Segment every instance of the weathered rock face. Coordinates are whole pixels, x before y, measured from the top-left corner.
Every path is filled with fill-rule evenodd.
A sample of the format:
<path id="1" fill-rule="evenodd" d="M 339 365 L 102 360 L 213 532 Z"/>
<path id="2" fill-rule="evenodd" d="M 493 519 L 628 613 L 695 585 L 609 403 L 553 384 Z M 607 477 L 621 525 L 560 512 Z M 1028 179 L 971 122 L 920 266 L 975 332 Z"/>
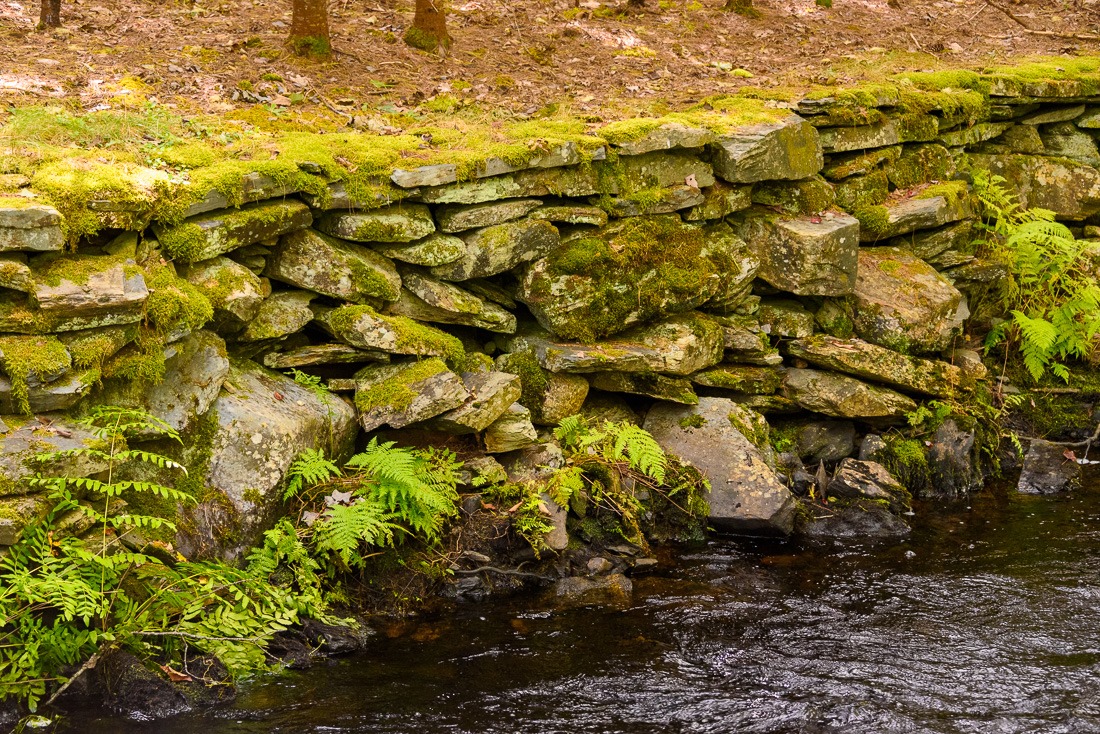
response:
<path id="1" fill-rule="evenodd" d="M 1076 461 L 1066 458 L 1064 446 L 1034 438 L 1031 442 L 1023 463 L 1023 467 L 1017 485 L 1017 491 L 1029 494 L 1051 494 L 1068 491 L 1078 487 L 1081 477 L 1081 468 Z"/>
<path id="2" fill-rule="evenodd" d="M 45 255 L 32 269 L 34 283 L 29 302 L 46 316 L 56 314 L 71 322 L 83 322 L 90 326 L 132 323 L 141 319 L 142 306 L 149 294 L 143 275 L 138 271 L 110 258 L 90 256 L 61 256 Z"/>
<path id="3" fill-rule="evenodd" d="M 388 312 L 422 321 L 465 325 L 503 333 L 514 333 L 516 328 L 516 317 L 504 308 L 450 283 L 443 282 L 423 273 L 407 271 L 404 276 L 405 289 L 398 300 L 388 308 Z"/>
<path id="4" fill-rule="evenodd" d="M 908 511 L 910 506 L 908 492 L 882 465 L 872 461 L 864 461 L 846 458 L 839 465 L 828 485 L 828 495 L 849 499 L 858 499 L 863 498 L 883 501 L 889 504 L 892 511 L 897 512 Z"/>
<path id="5" fill-rule="evenodd" d="M 261 279 L 245 267 L 225 257 L 216 257 L 189 266 L 180 274 L 207 296 L 214 308 L 215 324 L 219 329 L 231 333 L 239 331 L 255 317 L 269 291 Z"/>
<path id="6" fill-rule="evenodd" d="M 432 418 L 462 406 L 470 395 L 461 378 L 452 372 L 438 359 L 430 359 L 419 362 L 370 366 L 356 373 L 355 400 L 363 430 L 371 431 L 383 425 L 398 428 Z"/>
<path id="7" fill-rule="evenodd" d="M 1041 207 L 1055 212 L 1061 220 L 1082 220 L 1100 212 L 1100 170 L 1068 159 L 1026 155 L 979 155 L 971 157 L 972 165 L 1004 177 L 1019 196 L 1023 205 L 1028 208 Z"/>
<path id="8" fill-rule="evenodd" d="M 401 316 L 392 316 L 378 313 L 368 306 L 346 306 L 320 313 L 317 318 L 318 323 L 338 339 L 350 345 L 361 349 L 382 351 L 387 353 L 423 356 L 450 356 L 461 352 L 461 343 L 454 337 Z"/>
<path id="9" fill-rule="evenodd" d="M 532 423 L 530 411 L 518 403 L 514 404 L 485 430 L 484 437 L 486 451 L 492 454 L 509 452 L 530 447 L 537 443 L 537 432 Z"/>
<path id="10" fill-rule="evenodd" d="M 715 173 L 724 180 L 736 183 L 749 183 L 768 180 L 796 180 L 815 175 L 823 166 L 822 146 L 816 129 L 800 117 L 793 114 L 779 121 L 754 125 L 720 138 L 714 147 Z"/>
<path id="11" fill-rule="evenodd" d="M 921 353 L 941 350 L 947 346 L 969 314 L 960 292 L 942 275 L 907 251 L 890 247 L 860 249 L 858 274 L 855 291 L 851 299 L 854 309 L 853 319 L 856 333 L 866 341 L 906 353 Z"/>
<path id="12" fill-rule="evenodd" d="M 442 415 L 434 421 L 433 425 L 442 430 L 458 434 L 475 433 L 486 429 L 506 412 L 521 397 L 522 389 L 519 377 L 501 372 L 484 372 L 462 374 L 462 381 L 469 395 L 463 405 Z"/>
<path id="13" fill-rule="evenodd" d="M 413 243 L 386 244 L 382 243 L 374 245 L 374 250 L 389 258 L 410 264 L 431 267 L 452 263 L 464 257 L 466 250 L 465 243 L 457 237 L 439 233 L 435 233 Z"/>
<path id="14" fill-rule="evenodd" d="M 544 327 L 563 338 L 590 341 L 622 331 L 634 324 L 699 307 L 712 301 L 724 308 L 735 303 L 739 295 L 745 294 L 759 263 L 747 245 L 723 224 L 706 227 L 683 224 L 676 215 L 624 220 L 592 234 L 571 240 L 549 256 L 531 264 L 525 271 L 517 294 Z"/>
<path id="15" fill-rule="evenodd" d="M 373 299 L 396 301 L 400 293 L 401 279 L 391 261 L 368 248 L 335 239 L 311 229 L 304 229 L 281 237 L 278 246 L 267 260 L 264 273 L 267 277 L 320 294 L 356 303 L 363 303 Z"/>
<path id="16" fill-rule="evenodd" d="M 336 237 L 357 242 L 402 243 L 419 240 L 435 232 L 436 228 L 430 212 L 427 207 L 421 204 L 400 204 L 364 212 L 329 212 L 318 221 L 317 228 L 323 232 Z"/>
<path id="17" fill-rule="evenodd" d="M 53 207 L 33 203 L 20 197 L 12 197 L 0 196 L 0 252 L 11 251 L 32 251 L 39 252 L 60 250 L 64 243 L 61 227 L 61 216 Z"/>
<path id="18" fill-rule="evenodd" d="M 309 304 L 315 297 L 312 293 L 297 291 L 282 291 L 271 295 L 263 301 L 255 316 L 237 338 L 243 342 L 252 342 L 282 338 L 298 332 L 313 320 L 314 316 Z"/>
<path id="19" fill-rule="evenodd" d="M 287 377 L 246 362 L 233 365 L 227 380 L 234 390 L 223 390 L 210 409 L 211 427 L 203 440 L 208 442 L 208 466 L 192 468 L 201 472 L 207 490 L 218 493 L 215 498 L 207 499 L 191 512 L 195 522 L 195 534 L 181 533 L 179 545 L 187 555 L 190 550 L 200 553 L 214 551 L 226 558 L 236 558 L 253 546 L 272 520 L 282 501 L 280 490 L 287 469 L 298 455 L 307 448 L 325 449 L 328 456 L 343 456 L 349 452 L 355 436 L 355 412 L 348 404 L 331 395 L 324 399 Z M 219 518 L 227 509 L 233 517 L 231 524 L 238 530 L 230 538 L 204 525 L 206 517 Z M 222 537 L 227 544 L 221 548 L 209 548 L 210 539 Z M 208 504 L 212 512 L 203 513 Z"/>
<path id="20" fill-rule="evenodd" d="M 926 453 L 931 479 L 931 490 L 937 497 L 954 498 L 964 496 L 980 488 L 983 480 L 975 433 L 961 428 L 954 419 L 947 419 L 934 433 Z"/>
<path id="21" fill-rule="evenodd" d="M 856 279 L 857 254 L 859 247 L 859 222 L 851 216 L 840 214 L 831 214 L 821 217 L 782 218 L 768 213 L 758 213 L 745 218 L 738 229 L 745 240 L 753 243 L 761 260 L 760 277 L 776 288 L 800 295 L 840 296 L 851 293 Z"/>
<path id="22" fill-rule="evenodd" d="M 900 419 L 917 408 L 916 403 L 908 397 L 888 389 L 869 385 L 858 380 L 834 373 L 807 369 L 787 369 L 784 379 L 783 393 L 804 409 L 839 418 L 884 419 Z"/>
<path id="23" fill-rule="evenodd" d="M 832 464 L 851 455 L 854 449 L 855 425 L 848 421 L 824 421 L 818 420 L 776 424 L 775 429 L 779 435 L 790 439 L 790 445 L 788 449 L 812 466 L 822 461 Z"/>
<path id="24" fill-rule="evenodd" d="M 508 270 L 520 264 L 546 255 L 558 246 L 560 240 L 558 231 L 550 222 L 542 220 L 519 220 L 476 230 L 462 237 L 466 249 L 463 257 L 450 263 L 432 268 L 431 273 L 442 280 L 461 281 L 495 275 Z"/>
<path id="25" fill-rule="evenodd" d="M 700 398 L 698 406 L 676 406 L 660 402 L 649 412 L 643 425 L 665 450 L 697 469 L 711 484 L 711 493 L 706 497 L 710 507 L 709 522 L 719 529 L 746 534 L 788 534 L 793 526 L 796 500 L 779 480 L 755 445 L 734 427 L 731 415 L 739 416 L 744 410 L 733 401 L 719 398 Z"/>
<path id="26" fill-rule="evenodd" d="M 634 373 L 602 372 L 592 375 L 590 382 L 592 387 L 603 391 L 640 395 L 682 404 L 696 404 L 698 399 L 689 380 L 650 373 Z"/>
<path id="27" fill-rule="evenodd" d="M 466 206 L 443 206 L 436 212 L 441 232 L 452 233 L 492 226 L 524 217 L 540 207 L 542 202 L 537 199 L 516 199 Z"/>
<path id="28" fill-rule="evenodd" d="M 815 365 L 904 389 L 940 397 L 949 397 L 966 384 L 962 369 L 945 362 L 912 357 L 857 339 L 842 339 L 820 334 L 792 341 L 787 345 L 788 353 Z"/>
<path id="29" fill-rule="evenodd" d="M 177 226 L 169 227 L 154 224 L 154 231 L 166 251 L 179 261 L 189 263 L 210 259 L 244 246 L 277 237 L 283 234 L 307 227 L 312 223 L 312 216 L 308 207 L 298 201 L 286 200 L 249 204 L 239 209 L 200 215 L 189 219 Z"/>

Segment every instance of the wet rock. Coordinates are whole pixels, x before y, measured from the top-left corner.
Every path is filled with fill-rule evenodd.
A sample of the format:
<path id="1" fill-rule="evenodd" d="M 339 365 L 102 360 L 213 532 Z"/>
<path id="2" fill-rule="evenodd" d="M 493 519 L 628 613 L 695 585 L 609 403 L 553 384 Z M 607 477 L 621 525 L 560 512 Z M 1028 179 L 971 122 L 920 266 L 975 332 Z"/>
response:
<path id="1" fill-rule="evenodd" d="M 614 564 L 609 560 L 605 558 L 597 556 L 588 560 L 586 564 L 586 569 L 589 575 L 595 576 L 605 574 L 614 569 Z"/>
<path id="2" fill-rule="evenodd" d="M 191 217 L 175 227 L 153 223 L 153 230 L 164 249 L 178 262 L 191 263 L 210 259 L 236 249 L 307 227 L 312 223 L 312 216 L 308 207 L 300 201 L 287 200 L 248 204 L 236 210 L 228 210 Z"/>
<path id="3" fill-rule="evenodd" d="M 529 447 L 537 442 L 537 432 L 532 423 L 530 411 L 518 403 L 509 406 L 505 413 L 485 429 L 484 436 L 485 449 L 487 453 L 505 453 Z"/>
<path id="4" fill-rule="evenodd" d="M 905 356 L 894 351 L 856 339 L 840 339 L 827 335 L 819 334 L 790 342 L 787 346 L 788 353 L 815 365 L 904 389 L 940 397 L 951 397 L 967 382 L 961 369 L 945 362 Z"/>
<path id="5" fill-rule="evenodd" d="M 400 243 L 419 240 L 437 231 L 428 206 L 421 204 L 400 203 L 378 209 L 357 212 L 347 211 L 325 213 L 316 224 L 316 228 L 329 235 L 356 242 Z"/>
<path id="6" fill-rule="evenodd" d="M 251 342 L 282 338 L 298 332 L 313 320 L 314 315 L 309 306 L 315 296 L 311 293 L 300 291 L 283 291 L 271 295 L 262 302 L 255 316 L 247 325 L 244 330 L 237 338 L 240 342 Z"/>
<path id="7" fill-rule="evenodd" d="M 105 702 L 108 707 L 127 718 L 136 721 L 156 721 L 191 711 L 193 708 L 180 689 L 163 677 L 146 668 L 142 661 L 128 652 L 117 650 L 103 657 L 93 669 L 97 682 L 97 687 L 105 693 Z"/>
<path id="8" fill-rule="evenodd" d="M 517 299 L 525 303 L 543 326 L 563 338 L 589 341 L 619 332 L 634 324 L 692 309 L 712 301 L 723 303 L 746 290 L 759 265 L 751 249 L 724 224 L 702 227 L 682 223 L 677 216 L 657 216 L 617 221 L 605 228 L 569 241 L 547 257 L 531 263 L 522 274 Z M 654 250 L 652 242 L 667 242 L 670 246 Z"/>
<path id="9" fill-rule="evenodd" d="M 813 126 L 797 115 L 792 114 L 780 120 L 747 126 L 722 136 L 713 148 L 715 173 L 724 180 L 735 183 L 750 183 L 759 181 L 803 179 L 815 175 L 823 166 L 822 148 L 818 133 Z"/>
<path id="10" fill-rule="evenodd" d="M 961 293 L 943 276 L 907 251 L 889 247 L 860 249 L 858 275 L 853 296 L 855 332 L 864 340 L 897 351 L 911 354 L 943 350 L 961 328 L 969 313 Z"/>
<path id="11" fill-rule="evenodd" d="M 305 618 L 302 622 L 302 633 L 312 646 L 327 655 L 344 655 L 359 651 L 365 648 L 369 637 L 362 629 L 352 627 L 329 624 L 310 618 Z"/>
<path id="12" fill-rule="evenodd" d="M 775 288 L 800 295 L 840 296 L 850 293 L 855 282 L 860 233 L 859 221 L 847 215 L 831 213 L 821 217 L 784 218 L 766 211 L 758 211 L 745 218 L 739 226 L 739 232 L 745 240 L 754 243 L 761 260 L 759 276 Z"/>
<path id="13" fill-rule="evenodd" d="M 435 233 L 413 243 L 377 244 L 373 246 L 374 250 L 386 257 L 406 263 L 428 267 L 439 266 L 454 262 L 464 257 L 466 253 L 466 245 L 460 238 L 440 233 Z"/>
<path id="14" fill-rule="evenodd" d="M 802 421 L 793 423 L 776 423 L 772 430 L 778 435 L 791 438 L 791 450 L 811 465 L 815 465 L 820 461 L 832 463 L 850 456 L 854 452 L 855 425 L 848 421 Z"/>
<path id="15" fill-rule="evenodd" d="M 476 230 L 462 236 L 465 247 L 465 253 L 462 258 L 451 263 L 432 268 L 431 274 L 443 280 L 456 281 L 487 277 L 506 271 L 522 263 L 545 256 L 557 247 L 560 241 L 558 230 L 547 221 L 525 219 Z"/>
<path id="16" fill-rule="evenodd" d="M 931 480 L 931 489 L 938 496 L 949 498 L 964 496 L 980 488 L 983 479 L 976 442 L 976 436 L 973 431 L 963 430 L 954 419 L 947 419 L 934 433 L 926 453 Z"/>
<path id="17" fill-rule="evenodd" d="M 1065 448 L 1057 444 L 1037 439 L 1033 439 L 1024 458 L 1022 471 L 1017 484 L 1017 490 L 1022 493 L 1033 494 L 1052 494 L 1076 489 L 1080 485 L 1081 475 L 1081 467 L 1073 460 L 1064 456 Z"/>
<path id="18" fill-rule="evenodd" d="M 892 390 L 869 385 L 853 378 L 829 372 L 807 369 L 788 369 L 784 379 L 783 394 L 805 409 L 839 418 L 859 418 L 864 419 L 885 418 L 898 419 L 915 410 L 917 406 L 913 400 Z"/>
<path id="19" fill-rule="evenodd" d="M 483 299 L 455 285 L 438 280 L 428 275 L 407 270 L 403 277 L 405 288 L 397 302 L 388 307 L 388 312 L 423 321 L 471 326 L 501 333 L 515 333 L 516 319 L 514 315 L 499 305 Z"/>
<path id="20" fill-rule="evenodd" d="M 875 501 L 862 499 L 837 507 L 821 508 L 815 505 L 811 510 L 811 514 L 801 525 L 799 533 L 807 539 L 821 541 L 833 539 L 840 540 L 881 539 L 904 537 L 910 533 L 910 528 L 903 520 Z"/>
<path id="21" fill-rule="evenodd" d="M 476 433 L 486 429 L 495 421 L 503 415 L 507 409 L 521 397 L 521 380 L 516 376 L 502 372 L 464 373 L 461 379 L 469 395 L 464 404 L 440 416 L 433 422 L 433 426 L 448 432 L 458 434 Z"/>
<path id="22" fill-rule="evenodd" d="M 428 359 L 418 362 L 366 367 L 356 374 L 356 404 L 362 429 L 369 432 L 383 425 L 398 428 L 434 417 L 461 406 L 470 395 L 459 376 L 448 370 L 440 359 Z"/>
<path id="23" fill-rule="evenodd" d="M 716 321 L 695 313 L 670 317 L 664 321 L 630 330 L 613 339 L 591 345 L 553 341 L 549 335 L 536 333 L 517 335 L 510 343 L 510 351 L 532 351 L 543 368 L 553 372 L 587 373 L 602 372 L 657 372 L 675 375 L 687 375 L 718 363 L 722 354 L 722 332 Z"/>
<path id="24" fill-rule="evenodd" d="M 304 229 L 283 236 L 271 256 L 267 259 L 264 274 L 269 278 L 324 295 L 355 303 L 363 303 L 375 298 L 394 302 L 400 293 L 401 279 L 391 261 L 369 248 L 338 240 L 311 229 Z"/>
<path id="25" fill-rule="evenodd" d="M 210 301 L 214 309 L 214 324 L 217 329 L 229 333 L 239 331 L 256 316 L 269 290 L 261 279 L 244 266 L 224 257 L 217 257 L 195 263 L 183 269 L 182 276 L 201 291 Z"/>
<path id="26" fill-rule="evenodd" d="M 589 578 L 583 577 L 570 577 L 559 580 L 554 586 L 553 593 L 559 603 L 567 606 L 589 604 L 613 604 L 629 602 L 632 596 L 633 586 L 631 581 L 621 573 Z"/>
<path id="27" fill-rule="evenodd" d="M 602 372 L 593 374 L 590 380 L 591 387 L 609 392 L 633 394 L 684 404 L 696 404 L 698 399 L 689 380 L 682 378 L 669 377 L 653 373 L 626 373 Z"/>
<path id="28" fill-rule="evenodd" d="M 569 539 L 566 524 L 568 509 L 560 506 L 551 498 L 549 494 L 544 492 L 540 494 L 540 509 L 545 508 L 546 521 L 554 528 L 544 536 L 544 542 L 551 551 L 563 551 L 568 547 Z"/>
<path id="29" fill-rule="evenodd" d="M 665 450 L 701 472 L 711 482 L 711 493 L 706 497 L 710 507 L 709 522 L 719 529 L 748 534 L 788 534 L 793 526 L 796 501 L 772 470 L 755 444 L 735 427 L 731 415 L 738 416 L 747 412 L 731 400 L 703 397 L 697 406 L 690 407 L 659 403 L 650 410 L 643 426 Z"/>
<path id="30" fill-rule="evenodd" d="M 908 492 L 880 463 L 846 458 L 841 461 L 828 485 L 828 496 L 846 499 L 866 499 L 883 501 L 889 504 L 891 511 L 896 512 L 908 511 L 910 504 Z"/>
<path id="31" fill-rule="evenodd" d="M 52 207 L 41 204 L 36 204 L 26 198 L 0 196 L 0 252 L 15 251 L 26 251 L 37 252 L 61 250 L 64 244 L 64 238 L 60 227 L 61 217 L 58 211 Z"/>
<path id="32" fill-rule="evenodd" d="M 436 215 L 441 232 L 452 233 L 492 226 L 522 218 L 541 206 L 541 201 L 537 199 L 513 199 L 470 205 L 444 205 L 437 210 Z"/>

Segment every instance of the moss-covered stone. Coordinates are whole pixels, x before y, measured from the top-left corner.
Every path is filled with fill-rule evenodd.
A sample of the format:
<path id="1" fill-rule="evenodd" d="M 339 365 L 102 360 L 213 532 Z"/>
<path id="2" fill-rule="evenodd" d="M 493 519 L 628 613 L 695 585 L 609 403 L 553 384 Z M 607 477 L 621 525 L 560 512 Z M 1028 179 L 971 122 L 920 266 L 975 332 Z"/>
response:
<path id="1" fill-rule="evenodd" d="M 835 201 L 834 188 L 820 176 L 799 181 L 787 182 L 762 182 L 753 187 L 752 198 L 754 203 L 780 209 L 789 214 L 816 214 L 831 208 Z"/>
<path id="2" fill-rule="evenodd" d="M 452 363 L 464 356 L 464 349 L 460 340 L 446 333 L 403 316 L 380 314 L 369 306 L 354 306 L 348 305 L 326 312 L 319 316 L 319 323 L 336 337 L 352 346 L 364 349 L 374 349 L 395 354 L 444 357 Z"/>
<path id="3" fill-rule="evenodd" d="M 173 227 L 154 223 L 154 231 L 165 251 L 175 259 L 187 263 L 206 260 L 244 246 L 307 227 L 312 223 L 312 216 L 308 207 L 297 200 L 260 202 L 246 205 L 237 210 L 231 210 L 195 216 Z"/>
<path id="4" fill-rule="evenodd" d="M 392 262 L 370 248 L 337 239 L 311 229 L 303 229 L 281 236 L 278 245 L 267 260 L 264 275 L 273 279 L 314 292 L 354 303 L 369 302 L 372 298 L 395 302 L 400 295 L 401 279 Z"/>
<path id="5" fill-rule="evenodd" d="M 428 208 L 421 204 L 401 203 L 384 208 L 362 212 L 330 212 L 323 215 L 315 227 L 322 232 L 340 238 L 357 242 L 400 243 L 419 240 L 435 232 L 436 227 Z"/>

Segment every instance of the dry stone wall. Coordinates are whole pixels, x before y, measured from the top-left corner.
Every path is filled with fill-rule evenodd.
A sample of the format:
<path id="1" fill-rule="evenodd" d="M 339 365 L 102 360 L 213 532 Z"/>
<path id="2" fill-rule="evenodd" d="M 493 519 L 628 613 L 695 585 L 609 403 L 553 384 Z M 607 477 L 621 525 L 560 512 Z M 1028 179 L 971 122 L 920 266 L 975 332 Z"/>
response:
<path id="1" fill-rule="evenodd" d="M 812 466 L 855 455 L 858 436 L 904 421 L 923 399 L 959 395 L 985 376 L 979 359 L 961 349 L 970 295 L 1003 273 L 972 250 L 975 205 L 967 171 L 979 167 L 1003 175 L 1027 205 L 1049 207 L 1083 236 L 1100 233 L 1100 92 L 1085 84 L 988 79 L 959 90 L 896 86 L 850 91 L 782 104 L 769 121 L 709 128 L 680 119 L 652 120 L 584 152 L 568 143 L 540 151 L 522 164 L 489 158 L 469 176 L 450 164 L 393 170 L 385 195 L 359 197 L 342 181 L 331 181 L 327 197 L 303 192 L 255 171 L 243 175 L 239 207 L 216 189 L 188 208 L 182 221 L 142 221 L 137 232 L 110 228 L 134 223 L 108 193 L 88 208 L 101 213 L 101 232 L 67 249 L 63 217 L 30 189 L 0 197 L 0 406 L 6 424 L 0 443 L 0 543 L 11 543 L 22 524 L 45 508 L 18 480 L 33 471 L 33 452 L 82 440 L 71 418 L 99 402 L 143 405 L 183 434 L 198 506 L 187 510 L 176 542 L 187 552 L 238 556 L 277 515 L 283 474 L 298 451 L 315 446 L 338 456 L 369 436 L 458 447 L 464 455 L 489 454 L 521 474 L 545 447 L 550 426 L 576 412 L 640 421 L 673 450 L 707 471 L 714 524 L 732 530 L 790 532 L 796 505 L 757 419 L 798 428 L 795 452 Z M 288 376 L 289 369 L 319 377 L 328 395 Z"/>

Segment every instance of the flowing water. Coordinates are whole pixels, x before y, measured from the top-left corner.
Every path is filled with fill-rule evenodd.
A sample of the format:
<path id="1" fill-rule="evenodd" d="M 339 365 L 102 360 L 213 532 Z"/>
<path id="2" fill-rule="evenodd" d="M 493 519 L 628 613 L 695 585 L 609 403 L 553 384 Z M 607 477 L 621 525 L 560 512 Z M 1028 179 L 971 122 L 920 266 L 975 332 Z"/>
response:
<path id="1" fill-rule="evenodd" d="M 1068 497 L 1034 497 L 988 492 L 950 510 L 920 510 L 913 535 L 903 544 L 826 550 L 785 546 L 750 546 L 725 539 L 668 553 L 657 574 L 636 578 L 633 603 L 623 607 L 584 607 L 550 612 L 530 598 L 465 605 L 444 619 L 420 622 L 397 636 L 375 635 L 369 653 L 249 684 L 232 706 L 147 726 L 77 713 L 69 728 L 83 732 L 155 732 L 165 734 L 396 732 L 437 733 L 842 732 L 846 734 L 897 732 L 1100 732 L 1100 481 Z"/>

